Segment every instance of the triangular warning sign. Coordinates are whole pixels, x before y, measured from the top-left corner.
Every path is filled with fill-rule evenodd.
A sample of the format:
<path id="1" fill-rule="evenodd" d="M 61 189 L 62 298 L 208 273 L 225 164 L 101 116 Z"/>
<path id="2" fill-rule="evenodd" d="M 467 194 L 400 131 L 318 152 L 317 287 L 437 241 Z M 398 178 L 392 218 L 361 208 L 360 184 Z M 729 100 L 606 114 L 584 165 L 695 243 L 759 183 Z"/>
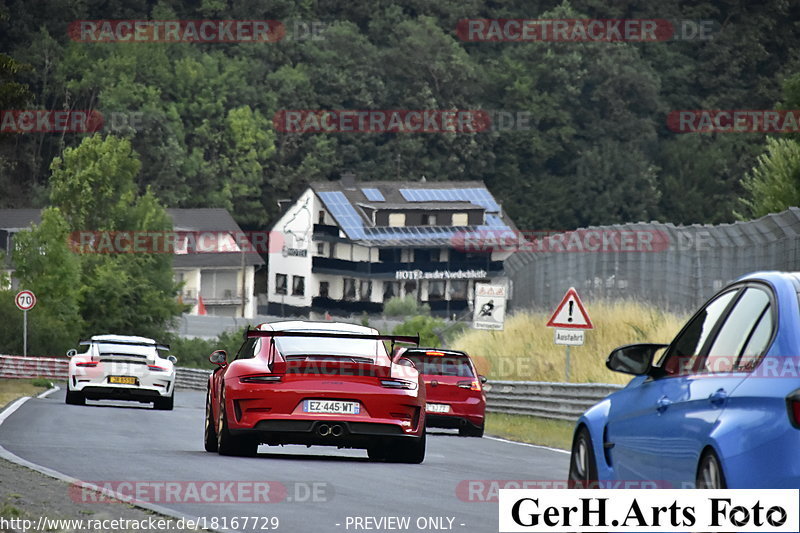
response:
<path id="1" fill-rule="evenodd" d="M 569 329 L 593 329 L 593 325 L 574 287 L 570 287 L 545 326 L 549 327 L 553 327 Z"/>

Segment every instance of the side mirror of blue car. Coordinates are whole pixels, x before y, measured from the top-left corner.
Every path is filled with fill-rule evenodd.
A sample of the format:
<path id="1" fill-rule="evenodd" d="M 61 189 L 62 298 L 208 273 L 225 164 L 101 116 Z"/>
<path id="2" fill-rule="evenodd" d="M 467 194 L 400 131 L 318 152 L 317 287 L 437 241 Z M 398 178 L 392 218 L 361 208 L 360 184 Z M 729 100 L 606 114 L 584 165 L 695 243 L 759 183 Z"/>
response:
<path id="1" fill-rule="evenodd" d="M 623 373 L 637 375 L 647 375 L 652 367 L 653 359 L 657 351 L 668 346 L 664 344 L 644 343 L 639 344 L 632 344 L 619 347 L 612 351 L 606 361 L 606 365 L 610 370 Z"/>

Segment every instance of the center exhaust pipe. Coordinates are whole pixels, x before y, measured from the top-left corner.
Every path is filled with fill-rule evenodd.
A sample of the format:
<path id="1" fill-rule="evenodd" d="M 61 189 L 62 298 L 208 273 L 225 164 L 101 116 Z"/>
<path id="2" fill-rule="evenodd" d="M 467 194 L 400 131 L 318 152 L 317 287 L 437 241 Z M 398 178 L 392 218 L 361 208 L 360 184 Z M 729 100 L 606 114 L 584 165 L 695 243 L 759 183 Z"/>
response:
<path id="1" fill-rule="evenodd" d="M 319 435 L 324 437 L 329 435 L 330 433 L 331 435 L 331 427 L 326 424 L 322 424 L 318 426 L 317 431 Z"/>
<path id="2" fill-rule="evenodd" d="M 338 437 L 342 435 L 344 431 L 343 427 L 340 425 L 332 425 L 330 429 L 330 435 L 334 437 Z"/>

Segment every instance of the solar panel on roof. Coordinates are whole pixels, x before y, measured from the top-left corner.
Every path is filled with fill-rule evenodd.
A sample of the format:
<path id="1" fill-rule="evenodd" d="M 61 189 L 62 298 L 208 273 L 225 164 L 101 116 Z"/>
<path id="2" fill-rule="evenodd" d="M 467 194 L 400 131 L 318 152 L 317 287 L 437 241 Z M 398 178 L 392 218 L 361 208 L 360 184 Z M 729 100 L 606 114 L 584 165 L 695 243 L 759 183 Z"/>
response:
<path id="1" fill-rule="evenodd" d="M 399 242 L 408 242 L 432 239 L 450 239 L 466 230 L 471 231 L 510 231 L 508 225 L 504 223 L 501 217 L 495 214 L 487 214 L 484 225 L 460 227 L 439 226 L 401 227 L 365 227 L 363 220 L 344 194 L 339 191 L 318 192 L 318 195 L 338 224 L 349 238 L 355 240 L 375 241 L 393 239 Z M 451 189 L 401 189 L 403 195 L 408 201 L 442 201 L 443 194 Z M 452 196 L 457 198 L 453 201 L 470 201 L 479 205 L 477 194 L 471 199 L 465 198 L 459 191 L 482 191 L 486 210 L 491 211 L 490 206 L 496 206 L 488 192 L 483 189 L 452 189 L 457 192 Z M 428 198 L 421 192 L 438 191 Z M 417 200 L 410 200 L 411 196 Z"/>
<path id="2" fill-rule="evenodd" d="M 369 201 L 382 202 L 386 200 L 380 190 L 376 188 L 363 188 L 361 189 L 365 196 Z"/>
<path id="3" fill-rule="evenodd" d="M 439 201 L 448 202 L 456 201 L 473 203 L 482 207 L 489 212 L 499 212 L 500 208 L 491 195 L 485 188 L 466 188 L 464 189 L 400 189 L 400 193 L 406 201 L 413 202 Z"/>

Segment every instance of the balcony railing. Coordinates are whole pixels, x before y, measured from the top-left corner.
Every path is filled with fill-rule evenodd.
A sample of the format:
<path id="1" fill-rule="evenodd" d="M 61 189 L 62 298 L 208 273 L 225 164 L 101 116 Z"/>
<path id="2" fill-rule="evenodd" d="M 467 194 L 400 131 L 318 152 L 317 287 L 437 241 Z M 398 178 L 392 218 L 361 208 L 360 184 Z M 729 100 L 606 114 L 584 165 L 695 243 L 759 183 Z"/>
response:
<path id="1" fill-rule="evenodd" d="M 503 261 L 468 260 L 445 262 L 367 262 L 353 261 L 324 257 L 312 257 L 312 272 L 319 273 L 332 272 L 365 276 L 375 275 L 385 277 L 386 274 L 391 274 L 393 278 L 396 271 L 419 271 L 424 272 L 446 271 L 483 270 L 487 271 L 487 275 L 497 274 L 503 270 Z"/>

